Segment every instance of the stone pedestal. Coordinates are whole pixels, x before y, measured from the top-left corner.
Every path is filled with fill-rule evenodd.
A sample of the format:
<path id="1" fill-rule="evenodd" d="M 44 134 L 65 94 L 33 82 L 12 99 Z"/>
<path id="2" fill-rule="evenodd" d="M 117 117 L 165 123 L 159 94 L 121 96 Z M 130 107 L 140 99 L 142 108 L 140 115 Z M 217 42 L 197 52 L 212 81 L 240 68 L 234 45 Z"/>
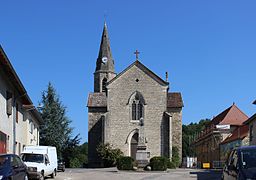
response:
<path id="1" fill-rule="evenodd" d="M 136 160 L 138 164 L 138 168 L 144 168 L 148 163 L 148 154 L 146 150 L 146 146 L 144 145 L 138 145 L 137 148 L 136 156 Z"/>

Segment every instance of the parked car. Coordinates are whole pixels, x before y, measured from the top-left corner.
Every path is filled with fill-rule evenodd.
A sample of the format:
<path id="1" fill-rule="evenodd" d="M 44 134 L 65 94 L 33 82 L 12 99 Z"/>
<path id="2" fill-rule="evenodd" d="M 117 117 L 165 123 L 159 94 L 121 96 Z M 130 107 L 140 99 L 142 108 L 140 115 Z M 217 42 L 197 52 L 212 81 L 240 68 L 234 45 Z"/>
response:
<path id="1" fill-rule="evenodd" d="M 57 156 L 56 147 L 48 146 L 25 146 L 23 151 L 21 155 L 22 159 L 27 166 L 28 168 L 28 174 L 29 178 L 44 179 L 44 177 L 51 175 L 50 176 L 54 179 L 57 173 Z"/>
<path id="2" fill-rule="evenodd" d="M 9 179 L 18 180 L 28 180 L 27 167 L 22 161 L 19 156 L 18 156 L 14 154 L 1 154 L 0 157 L 0 180 L 5 180 Z"/>
<path id="3" fill-rule="evenodd" d="M 256 179 L 256 146 L 242 146 L 244 147 L 239 147 L 231 151 L 231 152 L 228 158 L 224 167 L 223 172 L 222 179 L 225 180 L 233 180 L 233 179 L 237 180 Z"/>
<path id="4" fill-rule="evenodd" d="M 65 162 L 59 159 L 58 162 L 58 164 L 57 169 L 63 172 L 65 171 Z"/>

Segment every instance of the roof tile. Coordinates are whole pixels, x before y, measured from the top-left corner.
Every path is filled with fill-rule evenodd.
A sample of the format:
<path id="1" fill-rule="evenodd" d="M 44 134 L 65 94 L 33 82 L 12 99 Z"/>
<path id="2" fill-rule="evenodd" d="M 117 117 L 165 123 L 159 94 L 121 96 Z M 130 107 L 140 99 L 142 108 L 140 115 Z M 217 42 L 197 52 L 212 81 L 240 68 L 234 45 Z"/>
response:
<path id="1" fill-rule="evenodd" d="M 222 143 L 221 141 L 221 144 L 225 144 L 233 141 L 241 139 L 241 140 L 245 138 L 247 135 L 248 137 L 248 133 L 249 129 L 248 125 L 242 125 L 244 126 L 240 126 L 233 131 L 231 135 L 232 136 L 227 137 Z"/>
<path id="2" fill-rule="evenodd" d="M 216 124 L 223 125 L 242 125 L 248 118 L 248 116 L 241 111 L 234 103 L 233 105 L 228 108 L 222 112 L 214 118 L 212 119 L 211 124 L 218 125 Z"/>
<path id="3" fill-rule="evenodd" d="M 100 93 L 96 92 L 98 93 L 91 93 L 89 94 L 87 106 L 90 107 L 107 107 L 107 98 L 105 93 Z"/>
<path id="4" fill-rule="evenodd" d="M 183 103 L 182 97 L 180 92 L 171 92 L 173 93 L 168 93 L 167 102 L 167 107 L 172 108 L 180 108 L 184 106 Z"/>

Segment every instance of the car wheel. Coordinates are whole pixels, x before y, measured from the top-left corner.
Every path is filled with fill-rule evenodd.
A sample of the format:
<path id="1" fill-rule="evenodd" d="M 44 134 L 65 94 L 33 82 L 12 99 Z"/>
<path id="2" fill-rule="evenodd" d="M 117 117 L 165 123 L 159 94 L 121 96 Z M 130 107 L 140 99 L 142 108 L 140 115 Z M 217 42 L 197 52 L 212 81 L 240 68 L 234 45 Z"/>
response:
<path id="1" fill-rule="evenodd" d="M 28 180 L 28 176 L 27 174 L 24 176 L 24 180 Z"/>
<path id="2" fill-rule="evenodd" d="M 44 176 L 44 172 L 41 172 L 41 176 L 40 176 L 39 180 L 44 180 L 45 179 Z"/>
<path id="3" fill-rule="evenodd" d="M 51 175 L 51 178 L 55 178 L 57 173 L 55 169 L 54 171 Z"/>

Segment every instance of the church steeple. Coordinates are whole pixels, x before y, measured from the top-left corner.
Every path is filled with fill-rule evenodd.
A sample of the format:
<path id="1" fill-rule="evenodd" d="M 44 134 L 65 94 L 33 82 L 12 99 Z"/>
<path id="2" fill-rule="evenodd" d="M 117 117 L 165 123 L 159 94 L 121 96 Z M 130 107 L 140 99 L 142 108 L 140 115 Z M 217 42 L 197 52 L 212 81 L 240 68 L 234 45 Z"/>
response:
<path id="1" fill-rule="evenodd" d="M 96 66 L 96 72 L 99 71 L 109 72 L 113 72 L 114 74 L 114 60 L 113 60 L 110 46 L 110 42 L 109 40 L 107 26 L 105 21 L 104 25 L 103 32 L 102 34 L 100 47 L 98 56 Z"/>
<path id="2" fill-rule="evenodd" d="M 106 86 L 107 82 L 114 78 L 116 75 L 114 68 L 114 61 L 112 57 L 111 49 L 110 48 L 110 44 L 106 22 L 105 21 L 104 25 L 99 52 L 96 64 L 96 69 L 94 75 L 94 92 L 105 92 L 107 91 Z"/>

